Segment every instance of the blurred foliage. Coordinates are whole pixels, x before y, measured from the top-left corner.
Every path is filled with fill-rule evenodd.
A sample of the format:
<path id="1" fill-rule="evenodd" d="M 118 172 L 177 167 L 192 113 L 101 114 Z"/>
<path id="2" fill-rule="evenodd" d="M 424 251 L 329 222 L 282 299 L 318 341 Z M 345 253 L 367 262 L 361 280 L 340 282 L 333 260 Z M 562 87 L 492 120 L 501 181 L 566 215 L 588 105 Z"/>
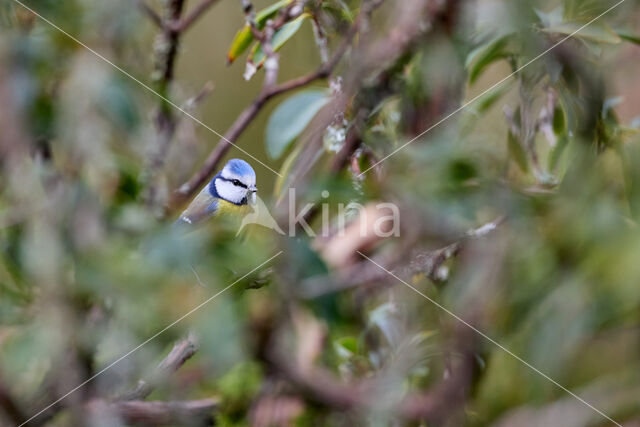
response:
<path id="1" fill-rule="evenodd" d="M 404 243 L 417 237 L 422 250 L 441 247 L 441 236 L 425 237 L 423 224 L 466 232 L 505 215 L 507 221 L 486 237 L 472 242 L 441 267 L 439 280 L 417 273 L 410 280 L 424 294 L 466 319 L 482 306 L 477 328 L 619 422 L 639 420 L 640 281 L 640 109 L 638 80 L 619 73 L 639 69 L 639 2 L 630 0 L 578 33 L 573 33 L 612 6 L 608 1 L 477 1 L 463 13 L 475 23 L 449 33 L 440 27 L 386 69 L 387 85 L 381 92 L 374 77 L 363 76 L 357 98 L 368 114 L 357 124 L 355 102 L 325 130 L 311 160 L 310 181 L 298 188 L 301 177 L 294 174 L 311 130 L 339 85 L 338 78 L 279 98 L 264 130 L 265 161 L 283 175 L 271 190 L 259 184 L 269 172 L 254 162 L 261 196 L 272 206 L 282 206 L 289 187 L 297 187 L 298 206 L 320 201 L 329 205 L 330 224 L 335 224 L 339 205 L 391 200 L 403 207 L 403 235 L 378 243 L 380 253 L 401 253 L 404 263 L 412 260 Z M 154 400 L 221 398 L 215 421 L 221 425 L 249 425 L 255 403 L 266 393 L 298 397 L 292 389 L 276 384 L 261 352 L 257 328 L 283 312 L 311 280 L 336 272 L 322 257 L 321 242 L 304 236 L 282 237 L 258 227 L 236 236 L 238 222 L 220 218 L 185 236 L 144 200 L 148 159 L 158 141 L 153 116 L 160 104 L 131 77 L 151 82 L 154 27 L 126 0 L 24 1 L 30 7 L 132 75 L 125 75 L 11 0 L 0 0 L 0 158 L 0 377 L 22 399 L 40 393 L 58 372 L 74 372 L 55 385 L 61 394 L 159 332 L 156 337 L 87 386 L 92 395 L 116 396 L 150 373 L 179 337 L 193 331 L 201 340 L 198 353 L 152 395 Z M 389 408 L 397 397 L 431 389 L 448 375 L 458 356 L 451 348 L 456 321 L 388 275 L 381 290 L 367 284 L 301 301 L 299 310 L 311 319 L 287 326 L 282 350 L 292 364 L 298 363 L 300 347 L 312 354 L 310 365 L 322 366 L 345 382 L 383 377 L 387 388 L 371 413 L 347 413 L 307 402 L 294 418 L 297 425 L 404 425 Z M 480 336 L 474 377 L 461 415 L 445 425 L 607 425 L 606 419 Z M 325 0 L 279 30 L 273 41 L 282 64 L 296 63 L 298 56 L 291 46 L 317 14 L 333 49 L 360 9 L 359 1 Z M 170 193 L 200 165 L 189 140 L 188 118 L 180 118 L 173 151 L 162 170 L 161 192 Z M 249 51 L 247 60 L 261 65 L 265 56 L 249 27 L 240 20 L 227 57 L 230 63 Z M 363 144 L 342 173 L 329 168 L 353 128 L 360 129 Z M 382 38 L 395 5 L 391 1 L 375 13 L 369 31 Z M 290 2 L 266 5 L 255 17 L 260 29 Z M 361 178 L 352 164 L 364 170 L 416 136 L 415 141 L 383 162 L 381 183 L 377 167 Z M 267 279 L 255 268 L 281 250 Z M 177 99 L 200 83 L 173 81 Z M 236 281 L 233 287 L 175 325 L 175 321 Z M 461 105 L 465 108 L 427 133 L 422 132 Z M 539 59 L 541 52 L 567 37 L 563 44 Z M 211 100 L 241 109 L 234 99 Z M 64 415 L 51 420 L 49 425 L 66 425 Z M 322 337 L 320 350 L 314 350 L 314 333 Z M 310 223 L 318 232 L 322 212 Z M 303 49 L 318 49 L 309 37 Z M 148 2 L 160 11 L 167 2 Z M 446 105 L 428 109 L 443 98 Z"/>

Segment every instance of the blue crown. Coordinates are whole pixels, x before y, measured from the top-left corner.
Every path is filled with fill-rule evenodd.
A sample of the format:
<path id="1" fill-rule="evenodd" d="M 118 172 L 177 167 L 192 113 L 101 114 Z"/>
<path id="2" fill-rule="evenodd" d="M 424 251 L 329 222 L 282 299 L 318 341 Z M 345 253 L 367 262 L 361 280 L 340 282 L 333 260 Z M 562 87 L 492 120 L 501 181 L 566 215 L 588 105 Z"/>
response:
<path id="1" fill-rule="evenodd" d="M 229 167 L 229 171 L 237 175 L 244 176 L 251 175 L 255 176 L 255 173 L 252 167 L 246 161 L 239 159 L 232 159 L 227 162 L 227 166 Z"/>

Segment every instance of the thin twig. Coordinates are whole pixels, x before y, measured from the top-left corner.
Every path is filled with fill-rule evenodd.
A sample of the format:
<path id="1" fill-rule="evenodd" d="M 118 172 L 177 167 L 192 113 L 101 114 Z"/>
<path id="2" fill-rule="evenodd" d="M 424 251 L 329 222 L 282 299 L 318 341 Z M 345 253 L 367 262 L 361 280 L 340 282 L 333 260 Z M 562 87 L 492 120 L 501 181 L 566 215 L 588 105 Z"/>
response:
<path id="1" fill-rule="evenodd" d="M 127 424 L 156 426 L 161 425 L 213 425 L 214 418 L 213 413 L 219 406 L 219 400 L 211 398 L 191 401 L 150 401 L 139 401 L 107 402 L 103 400 L 95 400 L 89 403 L 88 409 L 99 417 L 105 412 L 114 414 Z"/>
<path id="2" fill-rule="evenodd" d="M 181 108 L 188 111 L 192 111 L 204 101 L 211 93 L 214 90 L 215 86 L 213 82 L 209 81 L 203 87 L 196 95 L 190 98 L 183 104 Z"/>
<path id="3" fill-rule="evenodd" d="M 163 29 L 164 25 L 161 17 L 143 0 L 136 0 L 136 4 L 137 3 L 140 10 L 146 14 L 155 25 L 159 28 Z"/>
<path id="4" fill-rule="evenodd" d="M 154 389 L 159 382 L 166 378 L 172 373 L 176 371 L 189 359 L 197 352 L 199 345 L 196 336 L 190 333 L 187 337 L 176 342 L 168 355 L 160 363 L 150 379 L 139 381 L 136 387 L 122 395 L 120 400 L 133 400 L 146 398 Z"/>
<path id="5" fill-rule="evenodd" d="M 482 238 L 488 235 L 506 221 L 505 215 L 500 217 L 475 229 L 470 230 L 456 240 L 438 249 L 414 251 L 409 260 L 403 254 L 400 258 L 395 254 L 380 260 L 380 264 L 388 266 L 389 270 L 401 277 L 410 277 L 416 274 L 422 274 L 434 281 L 442 281 L 443 279 L 440 269 L 446 261 L 457 255 L 464 244 L 471 240 Z M 387 273 L 369 262 L 365 261 L 353 265 L 342 271 L 334 273 L 329 276 L 307 279 L 300 288 L 300 297 L 307 299 L 312 299 L 324 295 L 351 289 L 365 283 L 371 283 L 387 279 Z M 399 251 L 401 255 L 407 251 Z"/>
<path id="6" fill-rule="evenodd" d="M 169 24 L 172 31 L 182 33 L 189 29 L 199 18 L 203 16 L 206 11 L 219 0 L 202 0 L 189 14 L 180 20 Z"/>

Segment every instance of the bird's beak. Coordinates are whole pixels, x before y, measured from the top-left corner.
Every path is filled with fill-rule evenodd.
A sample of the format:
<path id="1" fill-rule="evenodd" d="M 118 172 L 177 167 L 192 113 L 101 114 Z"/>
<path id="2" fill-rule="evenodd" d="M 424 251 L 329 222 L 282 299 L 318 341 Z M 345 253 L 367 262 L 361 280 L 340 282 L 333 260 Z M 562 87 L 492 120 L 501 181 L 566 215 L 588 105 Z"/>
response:
<path id="1" fill-rule="evenodd" d="M 250 188 L 249 186 L 249 191 L 255 193 L 256 193 L 258 189 L 257 188 L 256 186 L 251 186 Z"/>

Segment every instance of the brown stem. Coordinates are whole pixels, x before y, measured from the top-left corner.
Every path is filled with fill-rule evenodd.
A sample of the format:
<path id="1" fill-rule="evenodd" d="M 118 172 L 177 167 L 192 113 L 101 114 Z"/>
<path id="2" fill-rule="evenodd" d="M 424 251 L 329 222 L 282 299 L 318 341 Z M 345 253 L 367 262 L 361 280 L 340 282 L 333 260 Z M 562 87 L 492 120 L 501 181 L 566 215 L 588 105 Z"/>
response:
<path id="1" fill-rule="evenodd" d="M 158 36 L 160 41 L 157 45 L 155 73 L 159 75 L 158 84 L 158 91 L 162 96 L 158 110 L 155 116 L 155 124 L 157 135 L 157 143 L 150 155 L 149 162 L 146 172 L 147 190 L 145 198 L 149 206 L 158 206 L 157 198 L 158 176 L 164 165 L 168 150 L 176 130 L 176 120 L 169 103 L 164 100 L 170 97 L 169 91 L 174 75 L 175 64 L 178 52 L 181 33 L 172 29 L 170 25 L 163 25 L 162 31 Z M 185 0 L 168 0 L 165 22 L 177 22 L 180 18 L 185 5 Z"/>
<path id="2" fill-rule="evenodd" d="M 181 108 L 188 111 L 194 109 L 199 105 L 211 94 L 215 87 L 214 82 L 208 81 L 203 87 L 197 94 L 186 101 Z"/>
<path id="3" fill-rule="evenodd" d="M 219 400 L 211 398 L 191 401 L 171 401 L 167 402 L 161 401 L 126 401 L 110 403 L 100 400 L 90 402 L 89 409 L 98 414 L 103 411 L 113 413 L 120 418 L 127 424 L 156 426 L 161 425 L 213 425 L 213 413 L 219 406 Z"/>
<path id="4" fill-rule="evenodd" d="M 181 33 L 187 30 L 201 17 L 202 17 L 207 10 L 219 0 L 202 0 L 190 13 L 179 21 L 175 21 L 169 25 L 173 32 Z"/>
<path id="5" fill-rule="evenodd" d="M 471 240 L 482 238 L 488 235 L 506 221 L 506 216 L 501 216 L 495 220 L 469 231 L 441 248 L 428 250 L 413 250 L 408 260 L 405 254 L 410 250 L 412 245 L 407 245 L 406 250 L 380 257 L 376 262 L 399 277 L 409 278 L 417 274 L 422 274 L 434 281 L 442 280 L 439 270 L 446 261 L 456 256 L 464 245 Z M 324 295 L 354 288 L 365 282 L 371 283 L 388 280 L 388 273 L 369 261 L 362 261 L 328 276 L 308 279 L 301 285 L 300 297 L 307 299 L 312 299 Z"/>
<path id="6" fill-rule="evenodd" d="M 155 25 L 160 28 L 164 28 L 164 25 L 160 16 L 149 6 L 148 6 L 144 0 L 136 0 L 139 8 L 142 12 L 146 14 Z"/>
<path id="7" fill-rule="evenodd" d="M 161 361 L 152 377 L 147 380 L 140 380 L 135 388 L 125 393 L 120 400 L 130 400 L 145 399 L 155 389 L 156 385 L 170 374 L 176 371 L 189 359 L 197 352 L 199 345 L 195 336 L 190 333 L 187 337 L 176 342 L 168 355 Z"/>
<path id="8" fill-rule="evenodd" d="M 164 28 L 163 36 L 168 47 L 160 67 L 162 73 L 161 84 L 161 88 L 163 88 L 171 82 L 173 78 L 175 61 L 179 47 L 180 31 L 175 31 L 170 24 Z M 167 22 L 177 22 L 179 21 L 185 5 L 185 0 L 170 0 L 167 12 Z"/>

